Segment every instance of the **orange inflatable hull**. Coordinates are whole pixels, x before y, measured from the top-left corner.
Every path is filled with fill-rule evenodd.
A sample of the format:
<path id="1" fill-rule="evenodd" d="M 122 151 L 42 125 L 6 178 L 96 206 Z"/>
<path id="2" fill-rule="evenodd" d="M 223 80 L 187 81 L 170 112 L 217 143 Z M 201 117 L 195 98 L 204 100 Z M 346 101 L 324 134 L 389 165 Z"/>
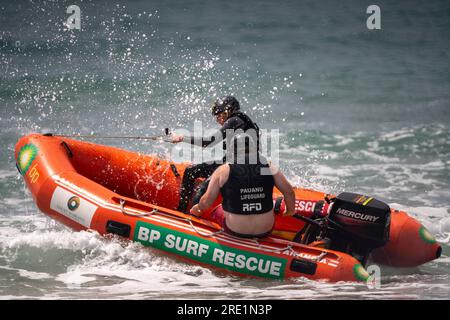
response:
<path id="1" fill-rule="evenodd" d="M 159 158 L 127 151 L 112 147 L 53 136 L 33 134 L 19 139 L 15 151 L 17 166 L 39 209 L 52 218 L 76 230 L 94 230 L 104 235 L 112 233 L 206 266 L 242 275 L 280 279 L 298 277 L 336 281 L 367 281 L 369 275 L 357 260 L 345 253 L 304 245 L 291 241 L 297 232 L 304 227 L 304 223 L 291 217 L 277 216 L 274 234 L 261 240 L 236 238 L 223 232 L 217 224 L 206 219 L 198 219 L 174 210 L 178 203 L 181 179 L 187 164 L 174 164 Z M 414 266 L 435 259 L 441 249 L 432 236 L 415 220 L 405 213 L 393 210 L 391 221 L 391 238 L 388 244 L 374 253 L 374 262 L 397 266 Z M 323 199 L 324 193 L 303 189 L 296 189 L 298 213 L 308 216 L 316 202 Z"/>

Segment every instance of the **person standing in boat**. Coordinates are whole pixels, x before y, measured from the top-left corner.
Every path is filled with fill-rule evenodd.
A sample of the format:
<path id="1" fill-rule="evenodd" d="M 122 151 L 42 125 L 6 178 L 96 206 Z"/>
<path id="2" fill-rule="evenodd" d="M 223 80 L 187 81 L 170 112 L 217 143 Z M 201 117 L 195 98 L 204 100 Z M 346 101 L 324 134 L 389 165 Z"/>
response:
<path id="1" fill-rule="evenodd" d="M 273 207 L 273 189 L 275 185 L 283 194 L 286 207 L 285 215 L 293 215 L 295 211 L 295 193 L 291 185 L 280 170 L 276 168 L 260 155 L 251 139 L 244 137 L 246 141 L 242 142 L 242 136 L 236 136 L 233 141 L 238 150 L 237 155 L 231 163 L 226 163 L 218 167 L 212 175 L 206 192 L 200 199 L 199 203 L 193 206 L 190 213 L 198 217 L 211 207 L 220 193 L 222 194 L 222 208 L 217 208 L 212 214 L 212 219 L 221 225 L 227 233 L 240 237 L 249 238 L 255 237 L 260 238 L 270 234 L 274 226 L 275 218 Z"/>
<path id="2" fill-rule="evenodd" d="M 235 130 L 241 130 L 245 132 L 252 130 L 257 142 L 257 147 L 259 152 L 259 128 L 247 115 L 240 111 L 240 104 L 236 98 L 232 96 L 226 96 L 216 100 L 213 105 L 211 111 L 216 120 L 221 126 L 218 132 L 210 137 L 203 137 L 199 138 L 191 136 L 186 137 L 182 135 L 172 134 L 171 139 L 172 143 L 186 142 L 204 147 L 212 146 L 223 140 L 223 150 L 226 150 L 226 142 L 233 138 Z M 218 167 L 225 162 L 225 157 L 216 161 L 202 163 L 191 166 L 186 169 L 183 176 L 180 192 L 180 200 L 177 210 L 186 213 L 188 208 L 189 202 L 194 192 L 194 186 L 196 178 L 209 178 Z M 205 190 L 209 181 L 208 179 L 201 188 Z"/>

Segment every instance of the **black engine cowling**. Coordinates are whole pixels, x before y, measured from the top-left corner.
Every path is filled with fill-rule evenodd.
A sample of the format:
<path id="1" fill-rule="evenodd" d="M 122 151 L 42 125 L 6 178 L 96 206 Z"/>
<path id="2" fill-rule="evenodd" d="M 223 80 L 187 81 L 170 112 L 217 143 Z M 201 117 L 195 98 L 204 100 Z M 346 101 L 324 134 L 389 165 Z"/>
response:
<path id="1" fill-rule="evenodd" d="M 345 192 L 338 195 L 334 200 L 328 216 L 329 224 L 330 228 L 327 237 L 330 241 L 330 249 L 345 252 L 351 254 L 365 265 L 369 253 L 374 249 L 383 246 L 389 241 L 390 215 L 391 211 L 389 206 L 385 203 L 370 197 L 365 196 L 358 194 Z"/>

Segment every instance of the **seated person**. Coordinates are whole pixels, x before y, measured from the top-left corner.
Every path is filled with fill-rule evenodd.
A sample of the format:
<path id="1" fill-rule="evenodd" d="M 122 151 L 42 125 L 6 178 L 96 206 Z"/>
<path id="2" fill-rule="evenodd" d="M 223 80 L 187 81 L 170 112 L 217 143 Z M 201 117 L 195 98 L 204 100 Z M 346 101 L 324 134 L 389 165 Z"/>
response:
<path id="1" fill-rule="evenodd" d="M 219 194 L 222 194 L 222 210 L 216 210 L 213 214 L 212 218 L 223 227 L 226 232 L 236 236 L 248 238 L 256 237 L 260 238 L 270 234 L 274 226 L 275 218 L 273 207 L 273 187 L 276 186 L 283 194 L 286 206 L 286 215 L 293 215 L 295 210 L 295 194 L 292 187 L 283 174 L 272 165 L 263 163 L 265 159 L 255 150 L 254 144 L 245 142 L 240 146 L 244 145 L 245 159 L 244 163 L 226 163 L 217 168 L 211 176 L 206 192 L 200 199 L 199 203 L 192 207 L 191 214 L 200 217 L 214 202 Z M 256 151 L 256 161 L 249 161 L 251 148 Z M 239 146 L 240 136 L 233 139 Z"/>

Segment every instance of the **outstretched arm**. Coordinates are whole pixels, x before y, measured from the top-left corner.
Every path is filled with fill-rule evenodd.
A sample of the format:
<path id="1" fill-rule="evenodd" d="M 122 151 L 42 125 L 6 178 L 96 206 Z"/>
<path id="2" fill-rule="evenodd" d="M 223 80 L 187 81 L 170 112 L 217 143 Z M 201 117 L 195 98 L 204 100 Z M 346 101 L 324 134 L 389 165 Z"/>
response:
<path id="1" fill-rule="evenodd" d="M 201 137 L 187 136 L 172 134 L 171 138 L 171 142 L 175 143 L 184 142 L 203 147 L 213 146 L 226 138 L 226 130 L 230 129 L 234 130 L 240 127 L 244 124 L 243 120 L 235 116 L 233 116 L 225 122 L 221 128 L 213 134 L 207 137 Z"/>

